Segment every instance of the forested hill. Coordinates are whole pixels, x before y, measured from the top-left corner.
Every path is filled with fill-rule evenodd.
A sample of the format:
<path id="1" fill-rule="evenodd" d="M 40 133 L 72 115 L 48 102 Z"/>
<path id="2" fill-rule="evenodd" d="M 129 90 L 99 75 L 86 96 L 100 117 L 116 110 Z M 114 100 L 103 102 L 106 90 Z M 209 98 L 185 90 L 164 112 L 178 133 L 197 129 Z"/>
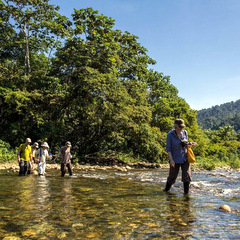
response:
<path id="1" fill-rule="evenodd" d="M 221 127 L 225 126 L 229 126 L 229 125 L 234 127 L 235 131 L 239 131 L 240 129 L 240 100 L 236 101 L 214 106 L 210 108 L 199 110 L 197 114 L 197 118 L 199 126 L 203 129 L 210 129 L 215 130 Z"/>

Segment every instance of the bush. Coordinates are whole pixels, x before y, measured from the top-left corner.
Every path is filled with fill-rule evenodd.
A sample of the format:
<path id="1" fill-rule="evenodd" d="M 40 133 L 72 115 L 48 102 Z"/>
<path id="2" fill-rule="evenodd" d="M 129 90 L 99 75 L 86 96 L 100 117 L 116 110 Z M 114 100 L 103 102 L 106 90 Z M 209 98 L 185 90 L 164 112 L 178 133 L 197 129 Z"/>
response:
<path id="1" fill-rule="evenodd" d="M 239 155 L 234 154 L 236 155 L 231 155 L 230 159 L 229 160 L 229 164 L 231 168 L 236 169 L 240 169 L 240 160 L 238 156 Z"/>
<path id="2" fill-rule="evenodd" d="M 209 158 L 197 157 L 196 162 L 198 167 L 208 170 L 214 170 L 216 167 L 216 163 L 214 159 L 213 158 Z"/>
<path id="3" fill-rule="evenodd" d="M 5 142 L 0 139 L 0 163 L 11 162 L 15 161 L 16 159 L 16 150 L 14 150 L 11 148 L 9 143 Z"/>

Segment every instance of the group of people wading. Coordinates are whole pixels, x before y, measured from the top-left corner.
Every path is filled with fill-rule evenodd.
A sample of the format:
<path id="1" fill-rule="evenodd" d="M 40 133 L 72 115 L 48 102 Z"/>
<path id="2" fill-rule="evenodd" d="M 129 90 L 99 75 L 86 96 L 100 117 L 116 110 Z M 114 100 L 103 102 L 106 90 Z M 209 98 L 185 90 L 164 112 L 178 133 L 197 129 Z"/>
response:
<path id="1" fill-rule="evenodd" d="M 27 138 L 25 142 L 19 146 L 17 155 L 20 169 L 19 172 L 19 176 L 23 176 L 27 174 L 30 174 L 33 169 L 33 167 L 34 163 L 38 165 L 38 172 L 39 176 L 43 176 L 45 174 L 46 166 L 46 161 L 49 157 L 50 160 L 53 156 L 48 152 L 49 146 L 47 142 L 42 143 L 40 148 L 39 149 L 39 145 L 36 141 L 31 147 L 31 139 Z M 68 168 L 69 175 L 72 176 L 73 172 L 72 171 L 72 166 L 71 162 L 72 156 L 70 152 L 71 146 L 71 142 L 67 141 L 64 146 L 60 148 L 59 153 L 55 156 L 56 158 L 60 157 L 61 161 L 61 175 L 63 178 L 66 172 L 66 168 Z"/>
<path id="2" fill-rule="evenodd" d="M 190 165 L 187 160 L 187 146 L 194 146 L 198 143 L 188 141 L 188 135 L 186 130 L 184 130 L 185 126 L 185 123 L 183 119 L 175 119 L 173 128 L 167 135 L 167 139 L 166 150 L 168 154 L 170 167 L 169 174 L 164 191 L 168 192 L 176 180 L 181 167 L 182 173 L 182 179 L 184 191 L 185 194 L 188 194 L 189 190 L 189 186 L 192 179 L 191 174 L 191 170 Z M 31 172 L 33 162 L 38 164 L 39 175 L 44 175 L 46 166 L 46 159 L 50 157 L 48 151 L 49 147 L 47 142 L 43 142 L 40 149 L 38 149 L 38 143 L 35 143 L 30 147 L 31 139 L 27 138 L 25 143 L 19 146 L 18 155 L 18 159 L 20 168 L 19 175 L 24 175 Z M 72 174 L 72 170 L 71 159 L 72 157 L 70 152 L 71 144 L 70 142 L 66 142 L 65 146 L 61 147 L 57 156 L 57 157 L 61 157 L 61 176 L 64 177 L 67 167 L 70 177 Z"/>

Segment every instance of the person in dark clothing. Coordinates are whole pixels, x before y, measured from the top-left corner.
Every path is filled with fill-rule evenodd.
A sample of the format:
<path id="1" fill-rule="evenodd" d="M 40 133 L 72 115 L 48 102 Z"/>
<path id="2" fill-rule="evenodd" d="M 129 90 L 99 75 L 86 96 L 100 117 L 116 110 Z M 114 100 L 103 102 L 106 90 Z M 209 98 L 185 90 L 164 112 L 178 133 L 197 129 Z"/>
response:
<path id="1" fill-rule="evenodd" d="M 185 124 L 183 119 L 176 119 L 174 123 L 174 127 L 173 128 L 167 135 L 167 144 L 166 149 L 168 154 L 170 167 L 169 174 L 164 191 L 169 191 L 171 187 L 175 182 L 177 178 L 179 171 L 180 167 L 182 171 L 182 180 L 185 194 L 188 194 L 189 190 L 189 186 L 192 179 L 191 174 L 191 170 L 190 165 L 187 160 L 187 146 L 193 145 L 191 146 L 193 146 L 197 144 L 196 142 L 188 142 L 188 135 L 186 130 L 184 130 Z"/>
<path id="2" fill-rule="evenodd" d="M 70 152 L 71 146 L 71 144 L 68 140 L 65 144 L 65 146 L 61 147 L 61 148 L 57 156 L 57 157 L 61 157 L 61 175 L 63 178 L 66 172 L 66 168 L 68 168 L 69 175 L 72 176 L 73 172 L 72 171 L 72 167 L 71 160 L 72 156 Z"/>

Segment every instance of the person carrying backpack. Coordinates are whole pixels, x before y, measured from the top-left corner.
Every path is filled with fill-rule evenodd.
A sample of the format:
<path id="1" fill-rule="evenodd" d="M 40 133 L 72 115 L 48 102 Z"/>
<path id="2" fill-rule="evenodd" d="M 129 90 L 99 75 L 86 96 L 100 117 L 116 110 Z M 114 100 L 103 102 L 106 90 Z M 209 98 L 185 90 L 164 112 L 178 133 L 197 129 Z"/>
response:
<path id="1" fill-rule="evenodd" d="M 38 166 L 39 176 L 43 176 L 45 174 L 46 164 L 46 159 L 50 157 L 49 156 L 48 152 L 49 146 L 47 142 L 43 142 L 41 145 L 41 148 L 37 150 L 36 154 L 35 154 L 38 164 Z"/>
<path id="2" fill-rule="evenodd" d="M 31 146 L 32 148 L 32 159 L 34 163 L 38 163 L 37 162 L 35 158 L 35 155 L 38 148 L 39 148 L 39 144 L 37 142 L 33 142 L 35 143 Z"/>
<path id="3" fill-rule="evenodd" d="M 19 176 L 25 176 L 29 168 L 30 162 L 32 162 L 32 149 L 30 145 L 31 141 L 31 139 L 30 138 L 26 138 L 26 140 L 24 144 L 22 144 L 19 146 L 17 156 L 20 169 L 19 172 Z M 30 169 L 29 172 L 27 173 L 30 173 Z"/>

